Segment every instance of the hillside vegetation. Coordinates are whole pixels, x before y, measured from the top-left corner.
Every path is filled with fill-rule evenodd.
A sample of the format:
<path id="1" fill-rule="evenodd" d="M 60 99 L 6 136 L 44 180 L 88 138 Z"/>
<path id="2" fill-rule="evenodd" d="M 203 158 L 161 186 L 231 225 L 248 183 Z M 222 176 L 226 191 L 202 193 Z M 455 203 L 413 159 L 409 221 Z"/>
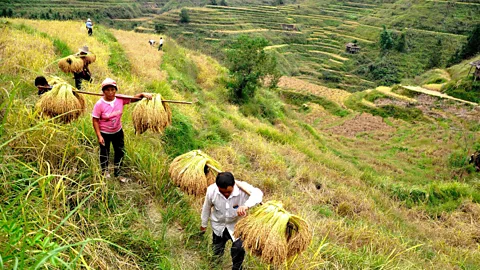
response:
<path id="1" fill-rule="evenodd" d="M 305 218 L 313 227 L 313 240 L 309 249 L 280 268 L 287 269 L 480 269 L 480 176 L 468 162 L 468 155 L 479 148 L 479 107 L 417 93 L 401 87 L 383 87 L 352 93 L 310 83 L 286 76 L 282 78 L 277 90 L 259 89 L 253 101 L 240 107 L 230 104 L 225 86 L 228 71 L 212 58 L 180 46 L 175 39 L 164 35 L 165 43 L 162 52 L 147 44 L 152 34 L 110 29 L 97 25 L 93 36 L 88 37 L 82 21 L 52 21 L 17 19 L 1 19 L 0 52 L 1 123 L 0 134 L 0 268 L 11 269 L 49 268 L 56 269 L 208 269 L 211 246 L 210 231 L 203 237 L 198 235 L 202 199 L 186 195 L 173 185 L 168 176 L 168 167 L 173 158 L 190 150 L 200 149 L 221 163 L 224 169 L 262 189 L 266 200 L 281 200 L 287 210 Z M 86 96 L 87 112 L 71 124 L 60 124 L 53 120 L 41 118 L 34 109 L 37 98 L 33 79 L 39 75 L 57 75 L 72 83 L 72 77 L 59 72 L 56 61 L 86 44 L 98 59 L 91 67 L 94 82 L 85 84 L 86 91 L 99 92 L 101 82 L 106 76 L 117 80 L 120 93 L 131 94 L 142 92 L 160 93 L 168 99 L 193 100 L 195 105 L 172 105 L 172 125 L 161 135 L 149 133 L 135 136 L 131 118 L 132 105 L 128 105 L 123 117 L 126 140 L 126 166 L 131 182 L 126 184 L 102 177 L 97 155 L 98 145 L 89 114 L 98 97 Z M 246 256 L 245 269 L 270 269 L 252 256 Z M 344 55 L 313 48 L 330 58 L 325 60 L 341 66 Z M 230 12 L 223 8 L 206 7 L 205 12 Z M 227 257 L 221 269 L 228 269 L 230 261 Z M 339 37 L 348 33 L 330 29 Z M 458 40 L 453 36 L 451 46 Z"/>

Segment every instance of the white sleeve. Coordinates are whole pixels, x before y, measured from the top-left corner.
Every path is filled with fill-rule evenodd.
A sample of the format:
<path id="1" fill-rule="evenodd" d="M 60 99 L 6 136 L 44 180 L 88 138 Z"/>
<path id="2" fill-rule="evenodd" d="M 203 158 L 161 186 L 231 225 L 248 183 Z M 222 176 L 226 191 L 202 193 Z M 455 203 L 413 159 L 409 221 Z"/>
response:
<path id="1" fill-rule="evenodd" d="M 211 194 L 213 192 L 209 192 L 212 190 L 207 188 L 207 190 L 203 206 L 201 216 L 201 226 L 206 228 L 208 225 L 208 219 L 210 218 L 211 212 L 212 203 Z"/>
<path id="2" fill-rule="evenodd" d="M 245 182 L 242 182 L 242 184 L 250 193 L 250 195 L 248 199 L 244 204 L 246 206 L 249 208 L 250 208 L 262 202 L 263 198 L 263 192 L 259 189 Z"/>

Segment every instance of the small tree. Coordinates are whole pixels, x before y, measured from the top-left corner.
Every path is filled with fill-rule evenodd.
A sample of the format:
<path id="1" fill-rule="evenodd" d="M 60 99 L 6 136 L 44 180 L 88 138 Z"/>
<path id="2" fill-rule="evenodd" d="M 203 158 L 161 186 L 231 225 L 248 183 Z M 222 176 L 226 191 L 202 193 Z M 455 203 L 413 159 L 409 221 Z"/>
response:
<path id="1" fill-rule="evenodd" d="M 227 4 L 226 0 L 221 0 L 220 3 L 221 6 L 227 6 Z"/>
<path id="2" fill-rule="evenodd" d="M 398 39 L 396 46 L 395 46 L 397 51 L 400 52 L 405 52 L 406 50 L 407 41 L 406 40 L 406 34 L 402 32 L 399 38 Z"/>
<path id="3" fill-rule="evenodd" d="M 430 68 L 441 67 L 442 57 L 442 48 L 443 50 L 442 40 L 440 39 L 438 39 L 436 44 L 432 49 L 431 54 L 427 68 L 432 69 Z"/>
<path id="4" fill-rule="evenodd" d="M 156 33 L 161 33 L 165 31 L 166 30 L 166 26 L 162 23 L 155 23 L 155 24 L 154 28 Z"/>
<path id="5" fill-rule="evenodd" d="M 234 102 L 242 103 L 248 100 L 254 96 L 257 88 L 260 84 L 260 80 L 268 76 L 273 76 L 273 82 L 277 81 L 278 73 L 276 67 L 276 59 L 271 55 L 266 53 L 263 49 L 269 44 L 267 40 L 263 38 L 252 38 L 242 35 L 235 41 L 227 52 L 227 61 L 230 72 L 231 79 L 228 84 Z"/>
<path id="6" fill-rule="evenodd" d="M 217 1 L 215 0 L 210 0 L 210 4 L 213 5 L 217 5 Z"/>
<path id="7" fill-rule="evenodd" d="M 467 43 L 463 45 L 461 49 L 456 51 L 455 53 L 450 59 L 448 64 L 449 66 L 460 62 L 464 59 L 466 59 L 474 56 L 478 53 L 480 52 L 480 24 L 477 24 L 469 35 L 467 41 Z"/>
<path id="8" fill-rule="evenodd" d="M 188 23 L 190 20 L 189 16 L 188 11 L 187 9 L 183 8 L 180 13 L 180 22 L 183 23 Z"/>
<path id="9" fill-rule="evenodd" d="M 382 50 L 383 51 L 391 49 L 394 45 L 394 43 L 391 32 L 387 30 L 385 25 L 383 25 L 383 29 L 380 35 L 380 46 Z"/>

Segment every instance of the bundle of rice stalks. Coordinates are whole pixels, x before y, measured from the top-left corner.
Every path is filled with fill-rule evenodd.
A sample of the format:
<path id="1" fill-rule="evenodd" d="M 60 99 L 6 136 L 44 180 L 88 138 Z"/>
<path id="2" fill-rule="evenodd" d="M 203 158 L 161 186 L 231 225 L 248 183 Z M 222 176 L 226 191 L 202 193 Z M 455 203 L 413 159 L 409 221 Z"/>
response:
<path id="1" fill-rule="evenodd" d="M 88 64 L 90 64 L 96 61 L 96 55 L 91 53 L 90 54 L 84 55 L 78 55 L 79 57 L 84 58 L 85 58 L 85 62 Z"/>
<path id="2" fill-rule="evenodd" d="M 132 114 L 132 118 L 136 134 L 141 134 L 150 128 L 153 132 L 160 133 L 171 123 L 171 111 L 169 106 L 166 102 L 162 102 L 161 94 L 154 94 L 151 100 L 146 99 L 142 99 L 135 107 Z"/>
<path id="3" fill-rule="evenodd" d="M 55 76 L 48 77 L 48 80 L 47 80 L 50 86 L 53 86 L 60 83 L 67 83 L 66 81 L 59 77 Z"/>
<path id="4" fill-rule="evenodd" d="M 83 60 L 81 58 L 74 55 L 70 55 L 70 56 L 63 58 L 59 60 L 58 65 L 61 70 L 66 73 L 74 73 L 81 72 L 83 68 L 84 64 Z"/>
<path id="5" fill-rule="evenodd" d="M 244 248 L 251 253 L 259 257 L 263 262 L 277 266 L 283 264 L 287 259 L 304 251 L 310 244 L 312 236 L 308 223 L 298 216 L 288 213 L 283 207 L 282 202 L 270 201 L 252 209 L 248 215 L 237 223 L 235 227 L 235 237 L 242 238 Z"/>
<path id="6" fill-rule="evenodd" d="M 69 84 L 65 82 L 60 80 L 55 81 L 51 90 L 42 95 L 38 101 L 36 105 L 37 110 L 41 111 L 41 114 L 50 117 L 55 117 L 61 115 L 59 118 L 61 122 L 68 123 L 78 118 L 82 113 L 85 109 L 85 102 L 84 98 L 80 95 L 73 92 L 73 87 Z"/>
<path id="7" fill-rule="evenodd" d="M 169 172 L 170 176 L 176 185 L 180 186 L 180 188 L 189 194 L 200 195 L 205 194 L 206 190 L 209 185 L 214 183 L 218 172 L 209 167 L 210 165 L 220 170 L 220 164 L 216 161 L 206 154 L 199 150 L 194 150 L 176 157 L 170 165 Z"/>

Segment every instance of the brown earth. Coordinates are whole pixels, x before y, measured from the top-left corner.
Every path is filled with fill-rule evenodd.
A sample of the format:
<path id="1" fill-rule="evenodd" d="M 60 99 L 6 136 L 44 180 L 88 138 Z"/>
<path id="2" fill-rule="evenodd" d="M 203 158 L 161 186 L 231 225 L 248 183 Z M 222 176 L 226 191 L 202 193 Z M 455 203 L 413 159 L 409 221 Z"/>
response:
<path id="1" fill-rule="evenodd" d="M 336 134 L 347 136 L 355 136 L 359 133 L 365 132 L 380 131 L 392 132 L 395 129 L 385 123 L 382 117 L 378 116 L 374 116 L 368 113 L 363 113 L 355 116 L 354 118 L 347 120 L 341 125 L 330 128 L 329 130 Z"/>

